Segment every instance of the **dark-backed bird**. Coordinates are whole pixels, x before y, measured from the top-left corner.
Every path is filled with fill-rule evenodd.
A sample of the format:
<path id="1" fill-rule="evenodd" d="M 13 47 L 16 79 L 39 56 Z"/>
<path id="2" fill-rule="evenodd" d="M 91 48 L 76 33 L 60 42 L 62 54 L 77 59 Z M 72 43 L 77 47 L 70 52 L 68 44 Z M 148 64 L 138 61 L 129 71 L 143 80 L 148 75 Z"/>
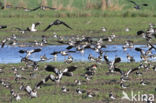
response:
<path id="1" fill-rule="evenodd" d="M 8 27 L 5 25 L 0 25 L 0 29 L 4 29 Z"/>
<path id="2" fill-rule="evenodd" d="M 130 2 L 135 5 L 134 8 L 138 10 L 141 9 L 141 6 L 148 6 L 148 4 L 140 4 L 140 5 L 135 2 L 131 0 L 128 2 Z"/>
<path id="3" fill-rule="evenodd" d="M 45 32 L 46 31 L 51 27 L 55 25 L 59 25 L 63 24 L 65 26 L 70 29 L 73 29 L 71 27 L 64 22 L 57 19 L 58 20 L 56 20 L 47 26 L 43 31 Z"/>
<path id="4" fill-rule="evenodd" d="M 27 59 L 29 55 L 30 56 L 32 53 L 39 52 L 43 49 L 38 48 L 37 49 L 29 50 L 19 50 L 19 53 L 26 53 L 26 57 Z"/>
<path id="5" fill-rule="evenodd" d="M 29 10 L 30 12 L 35 11 L 39 9 L 43 10 L 47 9 L 54 10 L 57 8 L 54 8 L 46 6 L 41 5 L 33 9 Z"/>

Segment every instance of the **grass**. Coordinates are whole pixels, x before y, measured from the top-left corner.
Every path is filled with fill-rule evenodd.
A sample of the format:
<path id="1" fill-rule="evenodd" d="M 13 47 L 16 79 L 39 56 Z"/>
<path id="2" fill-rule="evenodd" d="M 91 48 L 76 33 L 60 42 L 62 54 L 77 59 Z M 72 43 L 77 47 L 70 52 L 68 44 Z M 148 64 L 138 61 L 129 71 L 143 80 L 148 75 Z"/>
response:
<path id="1" fill-rule="evenodd" d="M 127 0 L 108 0 L 108 2 L 109 3 L 106 3 L 107 0 L 96 0 L 98 1 L 92 0 L 51 0 L 44 0 L 40 1 L 36 0 L 27 1 L 21 0 L 13 0 L 11 1 L 7 0 L 7 3 L 12 5 L 16 7 L 16 6 L 21 7 L 21 6 L 29 8 L 35 8 L 39 6 L 40 5 L 46 5 L 50 7 L 55 7 L 58 9 L 54 11 L 49 10 L 43 11 L 44 10 L 40 10 L 33 12 L 25 13 L 24 10 L 16 9 L 18 10 L 12 9 L 6 9 L 1 11 L 1 15 L 0 16 L 17 16 L 15 17 L 22 16 L 30 16 L 37 17 L 35 16 L 41 17 L 39 16 L 46 17 L 52 16 L 55 17 L 59 17 L 57 16 L 64 17 L 64 16 L 71 17 L 75 17 L 80 16 L 78 17 L 89 16 L 112 16 L 119 16 L 136 17 L 148 16 L 152 17 L 151 16 L 155 17 L 156 15 L 156 13 L 154 12 L 156 9 L 155 4 L 156 6 L 156 1 L 148 1 L 148 2 L 145 0 L 137 0 L 136 2 L 141 5 L 143 3 L 148 3 L 149 6 L 147 7 L 142 7 L 141 10 L 136 10 L 132 7 L 135 6 Z M 107 4 L 107 6 L 105 5 Z"/>
<path id="2" fill-rule="evenodd" d="M 19 91 L 18 89 L 20 85 L 13 80 L 14 76 L 13 71 L 12 73 L 11 67 L 14 66 L 18 68 L 24 64 L 10 64 L 4 65 L 6 64 L 1 64 L 0 67 L 4 67 L 5 71 L 6 72 L 2 74 L 1 73 L 0 78 L 5 78 L 6 81 L 11 81 L 13 87 L 16 92 L 21 93 L 22 99 L 20 102 L 17 102 L 13 100 L 13 103 L 37 103 L 35 102 L 46 103 L 62 103 L 66 102 L 71 103 L 76 103 L 80 102 L 82 103 L 103 102 L 109 100 L 108 95 L 110 91 L 113 91 L 113 93 L 117 98 L 118 99 L 114 102 L 122 102 L 121 98 L 123 90 L 130 94 L 132 89 L 136 94 L 139 90 L 142 93 L 154 93 L 154 89 L 156 82 L 154 79 L 155 78 L 155 74 L 156 73 L 151 70 L 141 70 L 144 76 L 142 77 L 137 77 L 134 72 L 134 74 L 130 75 L 130 80 L 131 78 L 129 89 L 121 89 L 119 85 L 120 78 L 120 74 L 116 73 L 115 74 L 107 75 L 106 74 L 108 71 L 106 64 L 104 62 L 102 65 L 98 65 L 98 68 L 92 80 L 85 82 L 82 83 L 84 84 L 80 86 L 73 86 L 75 78 L 82 81 L 86 80 L 80 75 L 84 73 L 85 73 L 85 68 L 89 66 L 94 63 L 80 62 L 76 62 L 78 63 L 73 63 L 67 65 L 63 63 L 50 63 L 50 64 L 62 69 L 70 65 L 77 65 L 78 69 L 74 72 L 74 76 L 72 77 L 64 77 L 59 85 L 58 85 L 54 83 L 49 80 L 46 84 L 42 86 L 42 88 L 38 90 L 38 98 L 36 98 L 30 99 L 26 94 L 24 91 Z M 24 72 L 19 69 L 19 73 L 23 75 L 23 76 L 27 78 L 27 80 L 21 80 L 26 84 L 28 84 L 34 87 L 36 83 L 43 79 L 45 77 L 50 73 L 46 72 L 43 67 L 48 64 L 46 63 L 40 63 L 39 66 L 39 71 L 33 72 L 37 74 L 37 78 L 30 79 L 29 72 L 30 74 L 31 68 L 25 70 Z M 79 95 L 75 92 L 76 87 L 80 87 L 82 89 L 87 90 L 91 90 L 97 93 L 97 96 L 94 98 L 87 98 L 86 95 L 87 94 Z M 0 98 L 1 96 L 0 102 L 5 103 L 5 102 L 9 102 L 10 95 L 9 90 L 5 88 L 0 85 L 1 92 L 0 93 Z M 124 67 L 120 69 L 127 68 L 123 70 L 126 71 L 139 65 L 138 63 L 122 63 L 118 64 L 118 67 Z M 148 80 L 152 83 L 151 84 L 147 86 L 141 86 L 139 83 L 140 78 L 145 78 L 143 79 Z M 70 89 L 70 93 L 62 93 L 61 90 L 61 86 L 65 86 Z M 109 84 L 109 80 L 110 82 L 112 80 L 116 80 L 116 83 L 113 83 Z"/>
<path id="3" fill-rule="evenodd" d="M 34 18 L 28 17 L 30 18 L 24 18 L 20 17 L 17 19 L 16 17 L 12 17 L 10 18 L 0 18 L 1 22 L 1 24 L 6 25 L 8 25 L 8 28 L 0 31 L 1 39 L 0 37 L 1 40 L 7 37 L 12 35 L 13 33 L 17 35 L 18 42 L 22 43 L 24 42 L 33 41 L 34 39 L 41 40 L 41 36 L 44 35 L 49 37 L 48 40 L 50 43 L 54 43 L 55 44 L 56 39 L 53 38 L 54 33 L 54 31 L 57 35 L 66 37 L 77 36 L 83 36 L 81 35 L 87 36 L 98 37 L 96 38 L 102 37 L 106 37 L 114 33 L 117 35 L 117 38 L 111 43 L 108 44 L 123 44 L 125 40 L 129 39 L 134 41 L 135 44 L 144 44 L 145 42 L 145 40 L 140 37 L 136 35 L 136 32 L 140 30 L 147 30 L 149 22 L 150 23 L 156 24 L 156 19 L 152 17 L 137 17 L 131 18 L 125 17 L 127 18 L 121 17 L 104 17 L 106 18 L 100 17 L 91 17 L 67 18 L 68 17 L 60 18 L 55 18 L 43 17 L 37 18 L 39 17 Z M 31 24 L 38 21 L 42 23 L 41 24 L 38 28 L 37 26 L 38 32 L 30 32 L 23 34 L 20 33 L 14 28 L 19 27 L 23 29 L 24 29 L 30 26 L 31 26 Z M 74 29 L 71 30 L 62 25 L 58 26 L 54 26 L 50 28 L 47 32 L 43 32 L 43 29 L 47 27 L 47 25 L 48 25 L 56 19 L 60 19 L 60 20 L 64 21 Z M 105 27 L 107 30 L 106 32 L 102 32 L 101 27 Z M 130 32 L 125 32 L 126 27 L 130 28 Z M 155 41 L 153 38 L 153 42 Z"/>

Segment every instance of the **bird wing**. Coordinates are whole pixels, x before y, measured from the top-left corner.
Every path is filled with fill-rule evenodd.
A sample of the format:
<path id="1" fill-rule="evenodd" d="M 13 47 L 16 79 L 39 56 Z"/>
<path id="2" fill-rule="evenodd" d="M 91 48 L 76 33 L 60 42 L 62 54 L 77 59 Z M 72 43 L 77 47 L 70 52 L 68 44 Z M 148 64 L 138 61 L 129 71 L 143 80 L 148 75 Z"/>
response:
<path id="1" fill-rule="evenodd" d="M 53 23 L 49 25 L 43 30 L 45 32 L 46 31 L 52 26 L 53 26 Z"/>
<path id="2" fill-rule="evenodd" d="M 115 67 L 114 70 L 114 71 L 119 72 L 122 76 L 123 72 L 122 70 L 121 72 L 121 69 Z"/>
<path id="3" fill-rule="evenodd" d="M 46 6 L 43 7 L 53 10 L 56 10 L 56 8 L 53 8 Z"/>
<path id="4" fill-rule="evenodd" d="M 135 2 L 131 0 L 132 1 L 129 1 L 135 5 L 137 5 L 136 2 Z"/>
<path id="5" fill-rule="evenodd" d="M 1 29 L 7 28 L 7 26 L 5 25 L 1 25 L 0 28 Z"/>
<path id="6" fill-rule="evenodd" d="M 53 51 L 55 52 L 51 53 L 51 55 L 55 55 L 61 52 L 59 51 L 60 52 L 56 51 Z"/>
<path id="7" fill-rule="evenodd" d="M 137 32 L 137 35 L 140 35 L 145 32 L 141 30 Z"/>
<path id="8" fill-rule="evenodd" d="M 3 48 L 5 44 L 5 43 L 4 41 L 1 45 L 1 48 Z"/>
<path id="9" fill-rule="evenodd" d="M 37 52 L 39 52 L 43 49 L 38 48 L 36 49 L 34 49 L 32 53 Z"/>
<path id="10" fill-rule="evenodd" d="M 154 47 L 151 43 L 147 43 L 151 46 L 148 50 L 150 50 L 155 49 L 156 51 L 156 47 Z"/>
<path id="11" fill-rule="evenodd" d="M 19 50 L 19 53 L 26 53 L 28 51 L 24 50 Z"/>
<path id="12" fill-rule="evenodd" d="M 30 12 L 35 11 L 41 8 L 39 7 L 41 6 L 39 6 L 35 8 L 30 10 Z"/>
<path id="13" fill-rule="evenodd" d="M 132 69 L 130 69 L 127 73 L 126 72 L 127 76 L 133 72 L 137 70 L 139 70 L 139 68 L 137 67 Z"/>
<path id="14" fill-rule="evenodd" d="M 63 75 L 66 76 L 72 76 L 72 72 L 64 72 Z"/>
<path id="15" fill-rule="evenodd" d="M 77 68 L 77 66 L 69 66 L 71 67 L 66 67 L 68 68 L 68 72 L 72 72 L 76 70 Z"/>
<path id="16" fill-rule="evenodd" d="M 104 55 L 104 58 L 107 64 L 109 63 L 109 61 L 106 55 Z"/>
<path id="17" fill-rule="evenodd" d="M 144 6 L 148 6 L 148 4 L 141 4 Z"/>
<path id="18" fill-rule="evenodd" d="M 62 24 L 67 27 L 67 28 L 72 29 L 70 26 L 65 23 L 66 22 L 61 21 L 61 25 Z"/>
<path id="19" fill-rule="evenodd" d="M 56 67 L 50 65 L 46 65 L 48 66 L 44 69 L 49 72 L 54 72 L 57 76 L 59 71 Z"/>
<path id="20" fill-rule="evenodd" d="M 68 46 L 66 49 L 70 50 L 71 49 L 75 46 Z"/>
<path id="21" fill-rule="evenodd" d="M 37 22 L 33 24 L 35 24 L 35 28 L 36 27 L 41 24 L 39 23 L 41 22 Z"/>
<path id="22" fill-rule="evenodd" d="M 122 58 L 119 57 L 115 58 L 115 59 L 114 63 L 118 63 L 122 60 L 120 59 Z"/>

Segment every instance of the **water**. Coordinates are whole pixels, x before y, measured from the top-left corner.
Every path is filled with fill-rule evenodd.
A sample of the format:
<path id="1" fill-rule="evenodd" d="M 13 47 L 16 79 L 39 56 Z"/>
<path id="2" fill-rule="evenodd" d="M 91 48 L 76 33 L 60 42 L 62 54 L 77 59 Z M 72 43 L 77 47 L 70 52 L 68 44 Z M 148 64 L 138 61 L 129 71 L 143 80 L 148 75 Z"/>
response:
<path id="1" fill-rule="evenodd" d="M 5 46 L 4 48 L 0 48 L 0 63 L 18 63 L 22 60 L 20 59 L 26 55 L 27 54 L 20 54 L 18 51 L 22 49 L 23 50 L 30 50 L 36 48 L 42 48 L 42 51 L 37 53 L 32 54 L 29 58 L 33 60 L 38 61 L 40 60 L 40 56 L 46 55 L 48 59 L 49 58 L 53 58 L 53 56 L 49 54 L 55 51 L 59 51 L 66 50 L 67 45 L 51 45 L 53 46 L 36 47 L 27 47 L 9 46 Z M 122 46 L 124 45 L 107 45 L 107 48 L 103 48 L 104 54 L 102 55 L 108 55 L 109 59 L 112 60 L 116 57 L 116 56 L 121 57 L 122 62 L 128 62 L 127 57 L 127 53 L 134 57 L 135 61 L 138 62 L 141 60 L 140 57 L 140 53 L 134 50 L 135 47 L 138 47 L 144 49 L 142 50 L 147 50 L 148 48 L 144 45 L 135 45 L 134 48 L 130 49 L 127 49 L 127 51 L 123 51 Z M 84 54 L 83 55 L 78 51 L 75 53 L 69 53 L 69 55 L 73 56 L 74 60 L 74 61 L 78 62 L 79 61 L 88 61 L 88 55 L 91 54 L 95 57 L 97 57 L 100 55 L 93 50 L 91 49 L 86 49 Z M 64 57 L 59 54 L 57 60 L 59 62 L 60 62 L 64 61 Z M 156 51 L 154 50 L 151 51 L 153 52 L 151 53 L 156 54 Z M 49 62 L 53 61 L 52 59 L 50 60 L 47 61 Z M 74 48 L 70 50 L 75 50 L 75 48 Z M 155 59 L 152 59 L 152 61 L 155 61 Z"/>

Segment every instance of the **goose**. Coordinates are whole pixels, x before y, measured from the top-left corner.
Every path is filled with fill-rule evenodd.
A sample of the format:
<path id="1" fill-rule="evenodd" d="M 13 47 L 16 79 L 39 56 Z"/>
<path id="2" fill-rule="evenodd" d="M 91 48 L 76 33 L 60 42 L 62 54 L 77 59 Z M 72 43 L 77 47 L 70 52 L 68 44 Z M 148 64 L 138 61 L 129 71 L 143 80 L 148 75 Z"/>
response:
<path id="1" fill-rule="evenodd" d="M 58 20 L 56 20 L 50 24 L 43 30 L 44 32 L 48 30 L 48 29 L 54 25 L 59 25 L 63 24 L 65 26 L 70 29 L 73 29 L 71 27 L 64 22 L 57 19 Z"/>

